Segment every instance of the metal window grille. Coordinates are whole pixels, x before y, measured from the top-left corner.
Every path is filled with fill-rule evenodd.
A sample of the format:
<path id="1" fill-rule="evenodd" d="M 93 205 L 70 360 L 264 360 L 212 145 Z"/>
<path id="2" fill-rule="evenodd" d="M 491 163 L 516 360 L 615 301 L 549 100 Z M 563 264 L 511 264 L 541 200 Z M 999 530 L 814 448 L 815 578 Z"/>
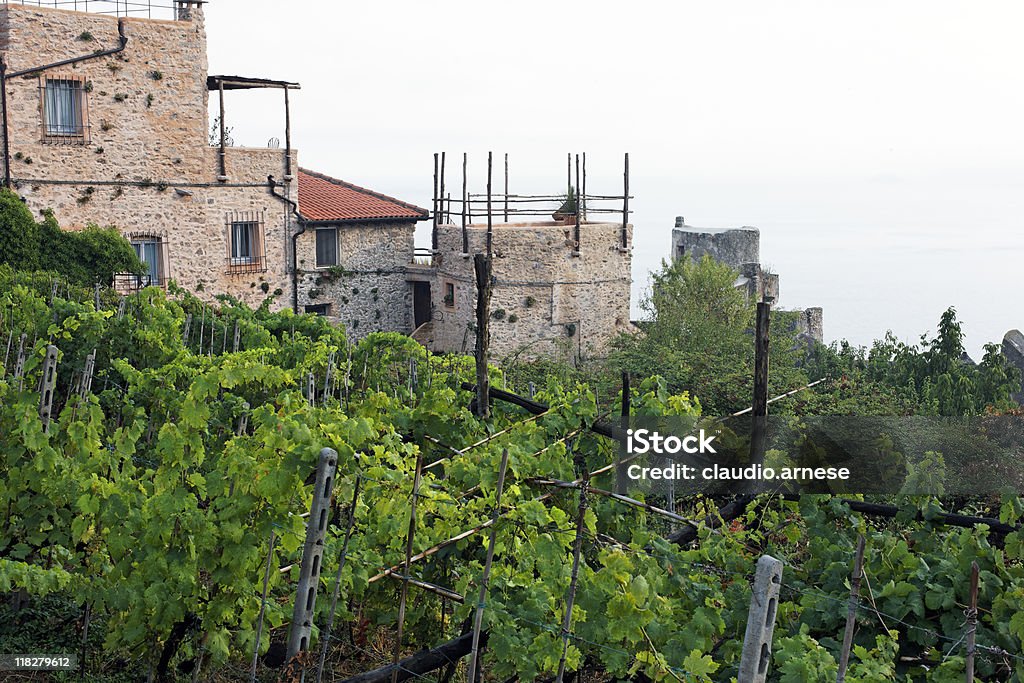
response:
<path id="1" fill-rule="evenodd" d="M 42 105 L 42 142 L 48 144 L 71 145 L 89 145 L 88 99 L 83 79 L 79 77 L 40 78 L 40 93 Z"/>
<path id="2" fill-rule="evenodd" d="M 138 17 L 163 19 L 190 20 L 193 8 L 205 4 L 205 0 L 164 0 L 158 3 L 151 0 L 14 0 L 14 3 L 31 6 L 46 7 L 126 17 Z"/>
<path id="3" fill-rule="evenodd" d="M 264 249 L 264 213 L 260 211 L 234 212 L 226 215 L 226 235 L 228 248 L 227 265 L 227 272 L 231 274 L 242 274 L 261 273 L 267 271 Z"/>
<path id="4" fill-rule="evenodd" d="M 316 230 L 316 263 L 317 267 L 328 267 L 338 265 L 338 228 L 321 228 Z"/>
<path id="5" fill-rule="evenodd" d="M 166 244 L 163 237 L 151 235 L 129 235 L 128 237 L 139 259 L 146 267 L 146 272 L 142 274 L 126 273 L 115 274 L 114 279 L 115 290 L 124 294 L 137 292 L 146 287 L 153 286 L 165 288 L 168 281 L 167 270 L 168 266 Z"/>

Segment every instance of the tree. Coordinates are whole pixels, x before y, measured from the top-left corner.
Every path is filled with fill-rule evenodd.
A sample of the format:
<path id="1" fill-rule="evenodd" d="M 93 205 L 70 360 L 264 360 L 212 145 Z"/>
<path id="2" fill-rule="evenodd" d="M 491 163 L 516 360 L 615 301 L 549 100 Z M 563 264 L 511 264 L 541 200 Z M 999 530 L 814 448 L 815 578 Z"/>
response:
<path id="1" fill-rule="evenodd" d="M 0 263 L 5 263 L 18 270 L 36 270 L 39 265 L 39 229 L 29 209 L 17 194 L 3 187 L 0 191 Z"/>

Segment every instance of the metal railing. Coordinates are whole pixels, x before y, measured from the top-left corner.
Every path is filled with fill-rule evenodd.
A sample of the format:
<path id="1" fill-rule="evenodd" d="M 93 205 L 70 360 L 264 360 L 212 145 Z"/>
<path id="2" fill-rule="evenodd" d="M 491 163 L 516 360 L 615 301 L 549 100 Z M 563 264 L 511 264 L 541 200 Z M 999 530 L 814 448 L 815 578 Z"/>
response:
<path id="1" fill-rule="evenodd" d="M 167 284 L 167 278 L 148 274 L 119 273 L 114 275 L 113 288 L 118 294 L 123 295 L 134 294 L 149 286 L 154 286 L 162 288 L 166 288 Z"/>
<path id="2" fill-rule="evenodd" d="M 191 16 L 191 11 L 196 7 L 205 4 L 204 0 L 38 0 L 10 0 L 10 4 L 45 7 L 110 15 L 121 17 L 135 17 L 161 19 L 188 20 Z"/>

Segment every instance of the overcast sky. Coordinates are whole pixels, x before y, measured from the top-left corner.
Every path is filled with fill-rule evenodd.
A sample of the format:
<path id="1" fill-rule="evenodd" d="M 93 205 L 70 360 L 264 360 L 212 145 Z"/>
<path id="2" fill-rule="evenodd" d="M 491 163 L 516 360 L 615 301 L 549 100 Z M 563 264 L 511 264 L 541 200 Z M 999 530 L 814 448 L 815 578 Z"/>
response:
<path id="1" fill-rule="evenodd" d="M 1020 265 L 1024 260 L 1024 78 L 1024 6 L 1019 2 L 834 2 L 815 0 L 650 3 L 568 2 L 338 2 L 322 0 L 213 0 L 206 6 L 210 72 L 299 81 L 303 89 L 293 95 L 293 138 L 302 165 L 429 207 L 434 152 L 470 153 L 471 186 L 482 192 L 487 151 L 511 154 L 511 191 L 552 193 L 563 190 L 565 152 L 588 152 L 588 191 L 611 194 L 621 191 L 622 153 L 630 152 L 635 232 L 634 302 L 669 247 L 674 216 L 683 214 L 689 224 L 712 227 L 755 225 L 762 230 L 762 260 L 780 273 L 784 307 L 825 306 L 826 336 L 866 343 L 890 329 L 911 342 L 932 327 L 946 306 L 958 306 L 974 356 L 984 341 L 999 340 L 1007 329 L 1024 326 Z M 271 137 L 284 138 L 281 93 L 228 93 L 228 123 L 238 144 L 263 147 Z"/>

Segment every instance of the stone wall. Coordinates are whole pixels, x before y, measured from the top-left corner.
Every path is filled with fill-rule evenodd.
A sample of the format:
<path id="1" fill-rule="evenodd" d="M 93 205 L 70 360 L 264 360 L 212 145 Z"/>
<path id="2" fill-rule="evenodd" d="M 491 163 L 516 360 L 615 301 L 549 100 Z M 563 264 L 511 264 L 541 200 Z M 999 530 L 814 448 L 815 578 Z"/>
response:
<path id="1" fill-rule="evenodd" d="M 414 254 L 414 222 L 385 222 L 344 223 L 337 225 L 339 256 L 337 268 L 316 268 L 316 228 L 311 224 L 297 240 L 300 312 L 307 305 L 330 304 L 329 317 L 344 325 L 350 337 L 361 338 L 374 331 L 412 332 L 412 285 L 406 281 L 406 273 Z"/>
<path id="2" fill-rule="evenodd" d="M 287 274 L 288 235 L 291 228 L 290 207 L 270 194 L 267 177 L 285 178 L 284 150 L 229 148 L 227 154 L 228 181 L 219 182 L 218 150 L 208 145 L 206 37 L 201 9 L 193 9 L 189 20 L 171 21 L 131 18 L 124 20 L 127 48 L 120 53 L 9 81 L 9 129 L 14 185 L 35 213 L 50 208 L 63 228 L 76 228 L 91 223 L 117 226 L 125 235 L 159 237 L 165 242 L 165 276 L 205 297 L 224 291 L 253 304 L 280 290 L 279 306 L 289 302 L 290 283 Z M 5 5 L 0 11 L 0 41 L 13 72 L 118 46 L 118 18 L 107 15 L 19 5 Z M 47 77 L 81 80 L 87 111 L 85 136 L 58 140 L 44 134 L 41 92 Z M 260 267 L 231 267 L 228 224 L 235 212 L 248 212 L 262 220 L 263 262 Z M 294 182 L 277 191 L 294 198 Z"/>
<path id="3" fill-rule="evenodd" d="M 497 224 L 493 230 L 493 285 L 491 305 L 491 355 L 495 362 L 514 355 L 525 357 L 550 356 L 565 358 L 603 356 L 609 341 L 623 331 L 631 329 L 629 318 L 631 251 L 621 249 L 621 223 L 586 223 L 581 226 L 581 244 L 575 256 L 571 238 L 574 228 L 554 221 L 516 224 Z M 476 290 L 472 256 L 462 256 L 462 229 L 453 225 L 441 225 L 438 230 L 438 254 L 435 258 L 433 349 L 440 351 L 471 351 L 474 344 Z M 483 253 L 486 248 L 486 225 L 469 226 L 470 253 Z M 449 306 L 444 300 L 447 284 L 454 285 L 455 298 Z M 632 242 L 632 226 L 628 226 L 628 244 Z"/>
<path id="4" fill-rule="evenodd" d="M 672 234 L 672 260 L 678 260 L 688 255 L 695 262 L 700 260 L 704 255 L 709 255 L 717 261 L 739 270 L 744 264 L 760 262 L 759 251 L 759 229 L 751 227 L 743 227 L 735 229 L 711 229 L 686 226 L 678 219 Z"/>

